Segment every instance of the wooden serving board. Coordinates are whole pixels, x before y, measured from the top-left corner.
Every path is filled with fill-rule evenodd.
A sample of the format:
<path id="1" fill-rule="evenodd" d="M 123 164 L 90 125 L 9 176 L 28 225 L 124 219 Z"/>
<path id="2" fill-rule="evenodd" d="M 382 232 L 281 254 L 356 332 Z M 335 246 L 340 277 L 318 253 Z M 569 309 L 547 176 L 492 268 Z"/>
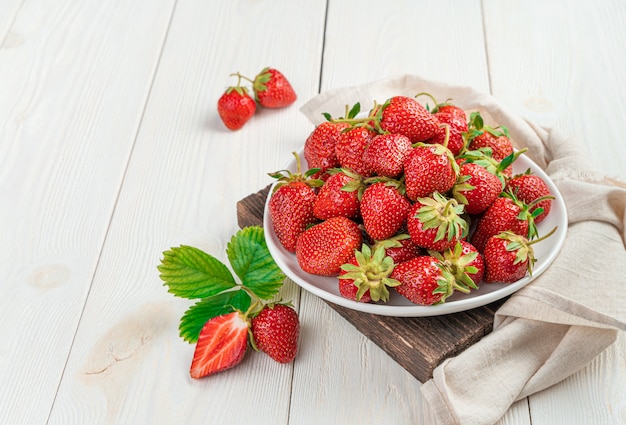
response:
<path id="1" fill-rule="evenodd" d="M 462 312 L 438 316 L 409 318 L 382 316 L 357 311 L 337 305 L 327 301 L 327 304 L 383 350 L 422 383 L 431 378 L 433 370 L 445 359 L 459 354 L 491 331 L 495 312 L 504 301 L 502 300 L 485 306 Z M 269 190 L 269 186 L 256 193 L 252 194 L 237 203 L 238 225 L 242 227 L 255 225 L 262 226 L 264 206 Z"/>

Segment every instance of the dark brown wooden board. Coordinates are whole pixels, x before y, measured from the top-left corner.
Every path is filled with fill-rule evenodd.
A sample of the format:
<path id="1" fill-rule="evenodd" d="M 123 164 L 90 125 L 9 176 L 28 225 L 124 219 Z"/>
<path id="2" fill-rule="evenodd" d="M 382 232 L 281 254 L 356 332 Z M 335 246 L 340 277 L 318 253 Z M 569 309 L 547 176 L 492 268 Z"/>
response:
<path id="1" fill-rule="evenodd" d="M 382 349 L 392 358 L 420 381 L 424 382 L 431 378 L 434 369 L 445 359 L 459 354 L 491 331 L 495 312 L 504 300 L 502 300 L 488 305 L 463 312 L 437 316 L 409 318 L 393 317 L 370 314 L 357 311 L 325 301 L 329 305 L 358 330 Z M 264 205 L 270 186 L 237 202 L 238 226 L 243 227 L 257 225 L 262 226 Z"/>

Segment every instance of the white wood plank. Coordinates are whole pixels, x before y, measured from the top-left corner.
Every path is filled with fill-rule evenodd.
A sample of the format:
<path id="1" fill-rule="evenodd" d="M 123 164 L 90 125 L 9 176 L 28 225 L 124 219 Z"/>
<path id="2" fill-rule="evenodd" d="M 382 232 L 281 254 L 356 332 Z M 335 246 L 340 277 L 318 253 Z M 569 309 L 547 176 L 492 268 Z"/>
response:
<path id="1" fill-rule="evenodd" d="M 623 53 L 626 49 L 626 32 L 622 24 L 626 18 L 626 7 L 622 1 L 603 1 L 592 4 L 581 2 L 542 2 L 538 1 L 510 2 L 489 1 L 484 4 L 492 86 L 495 96 L 524 115 L 543 125 L 556 127 L 568 133 L 578 135 L 585 143 L 585 155 L 608 175 L 626 177 L 621 159 L 626 155 L 626 148 L 622 136 L 626 130 L 622 112 L 625 108 L 626 86 L 616 70 L 624 67 Z M 624 423 L 626 416 L 626 393 L 623 385 L 626 380 L 625 358 L 626 342 L 622 332 L 617 342 L 581 371 L 549 389 L 530 397 L 529 405 L 533 424 L 561 424 Z"/>
<path id="2" fill-rule="evenodd" d="M 170 2 L 149 2 L 45 1 L 25 0 L 18 11 L 17 3 L 11 1 L 8 15 L 2 14 L 2 25 L 5 17 L 12 18 L 0 52 L 0 230 L 3 242 L 0 246 L 0 380 L 3 384 L 0 390 L 0 423 L 44 423 L 48 417 L 92 279 L 143 109 L 172 7 Z"/>
<path id="3" fill-rule="evenodd" d="M 162 286 L 157 269 L 162 251 L 181 244 L 193 245 L 226 262 L 225 247 L 237 229 L 236 202 L 270 183 L 268 172 L 283 168 L 291 160 L 291 151 L 300 145 L 311 130 L 297 107 L 318 91 L 318 87 L 325 2 L 236 1 L 210 2 L 197 0 L 177 4 L 155 80 L 97 272 L 49 423 L 104 423 L 197 424 L 288 423 L 292 374 L 300 359 L 290 365 L 280 365 L 263 354 L 251 352 L 237 368 L 202 380 L 191 380 L 188 372 L 194 348 L 178 337 L 178 319 L 192 302 L 175 298 Z M 224 128 L 216 113 L 216 101 L 233 79 L 228 75 L 236 70 L 252 77 L 265 66 L 281 68 L 300 96 L 297 104 L 281 110 L 261 111 L 242 129 L 233 133 Z M 285 297 L 299 304 L 299 288 L 287 282 Z M 310 330 L 311 318 L 301 317 L 305 331 Z"/>

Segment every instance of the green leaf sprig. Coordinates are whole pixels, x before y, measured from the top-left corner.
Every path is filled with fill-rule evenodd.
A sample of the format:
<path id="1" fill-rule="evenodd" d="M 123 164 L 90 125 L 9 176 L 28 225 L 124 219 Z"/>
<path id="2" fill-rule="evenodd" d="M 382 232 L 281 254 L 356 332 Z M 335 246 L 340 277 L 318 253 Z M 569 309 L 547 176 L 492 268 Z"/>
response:
<path id="1" fill-rule="evenodd" d="M 285 276 L 273 259 L 266 245 L 263 228 L 259 226 L 249 226 L 239 231 L 232 237 L 227 246 L 226 253 L 231 267 L 238 279 L 234 277 L 229 268 L 219 260 L 197 248 L 184 245 L 165 251 L 160 264 L 157 268 L 163 281 L 169 292 L 178 297 L 199 300 L 184 313 L 180 322 L 179 329 L 181 338 L 191 343 L 196 342 L 204 324 L 211 318 L 235 311 L 247 312 L 256 306 L 262 306 L 263 301 L 271 300 L 281 289 Z"/>

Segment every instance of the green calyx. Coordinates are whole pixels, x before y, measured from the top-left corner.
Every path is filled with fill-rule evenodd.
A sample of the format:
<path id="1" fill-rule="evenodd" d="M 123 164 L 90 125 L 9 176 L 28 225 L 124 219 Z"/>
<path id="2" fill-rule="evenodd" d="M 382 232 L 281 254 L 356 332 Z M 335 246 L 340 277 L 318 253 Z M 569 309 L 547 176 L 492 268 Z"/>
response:
<path id="1" fill-rule="evenodd" d="M 468 275 L 479 272 L 475 266 L 469 266 L 477 257 L 479 252 L 473 252 L 463 255 L 461 242 L 457 242 L 453 248 L 440 252 L 428 250 L 430 255 L 438 259 L 451 273 L 455 280 L 455 288 L 465 293 L 469 293 L 471 289 L 478 289 L 477 283 L 472 280 Z"/>
<path id="2" fill-rule="evenodd" d="M 319 179 L 313 179 L 312 176 L 319 172 L 320 168 L 313 168 L 309 169 L 303 174 L 301 170 L 301 160 L 299 156 L 296 152 L 292 152 L 296 160 L 296 172 L 292 172 L 289 170 L 282 170 L 270 173 L 267 175 L 278 180 L 277 184 L 273 187 L 273 193 L 280 188 L 280 187 L 293 182 L 301 182 L 313 188 L 320 187 L 325 183 Z"/>
<path id="3" fill-rule="evenodd" d="M 468 223 L 462 216 L 464 209 L 464 205 L 459 203 L 455 198 L 448 198 L 438 192 L 434 192 L 432 197 L 419 198 L 418 200 L 423 206 L 418 209 L 416 216 L 421 222 L 424 230 L 433 228 L 438 230 L 434 242 L 445 239 L 449 240 L 458 239 L 467 235 L 469 229 Z"/>
<path id="4" fill-rule="evenodd" d="M 510 231 L 504 231 L 496 235 L 495 237 L 507 241 L 506 250 L 510 252 L 515 252 L 516 254 L 513 264 L 519 264 L 527 261 L 527 268 L 528 272 L 532 277 L 532 270 L 536 260 L 534 253 L 533 245 L 547 239 L 555 233 L 558 227 L 554 227 L 551 231 L 539 238 L 532 240 L 532 241 L 524 236 L 516 234 Z"/>
<path id="5" fill-rule="evenodd" d="M 369 245 L 363 244 L 361 251 L 356 251 L 355 254 L 357 265 L 348 262 L 340 267 L 347 273 L 339 275 L 339 279 L 349 279 L 353 280 L 355 286 L 358 288 L 356 297 L 358 302 L 369 289 L 371 299 L 376 302 L 379 301 L 387 302 L 389 298 L 389 292 L 387 287 L 395 287 L 401 284 L 400 282 L 389 277 L 394 269 L 395 265 L 392 258 L 386 255 L 384 246 L 378 246 L 373 253 Z"/>
<path id="6" fill-rule="evenodd" d="M 456 279 L 446 265 L 439 261 L 436 266 L 441 270 L 441 275 L 437 279 L 438 287 L 431 292 L 434 294 L 443 294 L 442 298 L 435 304 L 441 304 L 445 303 L 446 299 L 453 294 L 456 289 L 461 289 L 461 287 L 456 283 Z M 466 292 L 463 289 L 462 292 Z"/>

